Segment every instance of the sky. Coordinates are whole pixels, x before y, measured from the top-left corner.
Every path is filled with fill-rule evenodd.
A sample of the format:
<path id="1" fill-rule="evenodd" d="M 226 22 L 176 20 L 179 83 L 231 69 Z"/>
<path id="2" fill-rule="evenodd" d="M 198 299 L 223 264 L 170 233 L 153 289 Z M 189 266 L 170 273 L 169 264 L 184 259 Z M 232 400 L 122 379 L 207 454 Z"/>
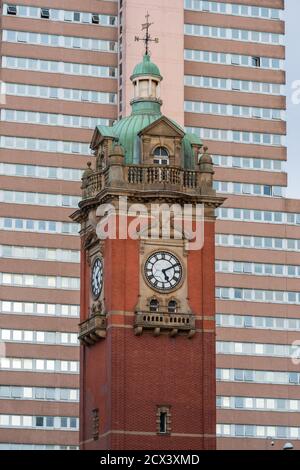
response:
<path id="1" fill-rule="evenodd" d="M 287 48 L 286 55 L 287 85 L 286 89 L 287 99 L 287 113 L 288 133 L 287 137 L 288 155 L 288 162 L 287 166 L 288 178 L 288 183 L 287 197 L 300 199 L 300 104 L 293 104 L 292 99 L 292 95 L 293 91 L 292 86 L 293 81 L 300 80 L 300 0 L 286 0 L 286 44 Z"/>

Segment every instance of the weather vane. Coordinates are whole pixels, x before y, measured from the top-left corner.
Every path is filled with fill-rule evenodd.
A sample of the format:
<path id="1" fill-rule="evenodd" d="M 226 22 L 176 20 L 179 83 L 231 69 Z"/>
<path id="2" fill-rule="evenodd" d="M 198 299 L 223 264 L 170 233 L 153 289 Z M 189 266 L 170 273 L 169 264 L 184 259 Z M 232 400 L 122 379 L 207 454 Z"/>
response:
<path id="1" fill-rule="evenodd" d="M 152 22 L 151 24 L 149 21 L 150 16 L 148 12 L 147 13 L 145 16 L 146 20 L 146 23 L 142 24 L 142 31 L 146 31 L 145 36 L 142 38 L 141 38 L 137 36 L 135 37 L 135 41 L 143 41 L 145 44 L 146 51 L 146 55 L 149 55 L 149 43 L 152 42 L 159 43 L 159 39 L 157 38 L 151 38 L 151 36 L 149 32 L 149 28 L 155 23 Z"/>

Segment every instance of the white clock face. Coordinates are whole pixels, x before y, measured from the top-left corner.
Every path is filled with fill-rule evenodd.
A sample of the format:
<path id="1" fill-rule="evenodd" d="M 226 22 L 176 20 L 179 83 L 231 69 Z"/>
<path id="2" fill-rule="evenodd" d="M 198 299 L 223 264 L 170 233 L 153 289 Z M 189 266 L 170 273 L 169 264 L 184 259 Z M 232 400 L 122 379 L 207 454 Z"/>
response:
<path id="1" fill-rule="evenodd" d="M 163 251 L 159 251 L 152 254 L 147 260 L 144 268 L 145 272 L 145 276 L 147 280 L 151 287 L 158 290 L 165 291 L 169 291 L 173 289 L 179 285 L 181 281 L 182 277 L 183 271 L 182 265 L 178 258 L 172 253 Z"/>
<path id="2" fill-rule="evenodd" d="M 102 290 L 103 282 L 103 262 L 100 258 L 96 258 L 93 265 L 92 269 L 91 278 L 91 287 L 92 293 L 95 299 L 99 297 Z"/>

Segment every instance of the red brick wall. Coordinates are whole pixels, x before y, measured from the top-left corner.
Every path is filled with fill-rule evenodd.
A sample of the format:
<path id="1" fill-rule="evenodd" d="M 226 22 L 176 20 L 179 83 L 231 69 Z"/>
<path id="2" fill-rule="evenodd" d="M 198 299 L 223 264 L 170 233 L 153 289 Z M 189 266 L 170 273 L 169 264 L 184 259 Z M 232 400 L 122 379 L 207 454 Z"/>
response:
<path id="1" fill-rule="evenodd" d="M 215 447 L 215 437 L 202 437 L 203 434 L 215 436 L 215 344 L 214 321 L 202 317 L 214 317 L 215 312 L 214 257 L 214 223 L 205 223 L 205 245 L 201 251 L 190 251 L 188 255 L 188 280 L 189 302 L 194 314 L 198 315 L 197 328 L 202 329 L 191 340 L 184 336 L 178 336 L 174 338 L 164 335 L 155 338 L 151 333 L 145 333 L 141 336 L 135 336 L 133 329 L 133 316 L 115 315 L 109 316 L 107 338 L 88 348 L 82 348 L 81 379 L 81 397 L 83 401 L 81 409 L 81 441 L 89 441 L 81 448 L 90 449 L 211 449 Z M 132 240 L 108 240 L 105 247 L 105 303 L 107 312 L 118 311 L 126 311 L 133 312 L 138 300 L 139 284 L 139 242 Z M 171 410 L 171 436 L 157 436 L 156 413 L 158 405 L 169 405 Z M 99 408 L 100 426 L 100 439 L 92 442 L 92 408 Z M 200 437 L 180 436 L 181 434 L 200 435 Z M 128 435 L 121 431 L 134 432 Z M 120 432 L 111 434 L 111 430 Z"/>

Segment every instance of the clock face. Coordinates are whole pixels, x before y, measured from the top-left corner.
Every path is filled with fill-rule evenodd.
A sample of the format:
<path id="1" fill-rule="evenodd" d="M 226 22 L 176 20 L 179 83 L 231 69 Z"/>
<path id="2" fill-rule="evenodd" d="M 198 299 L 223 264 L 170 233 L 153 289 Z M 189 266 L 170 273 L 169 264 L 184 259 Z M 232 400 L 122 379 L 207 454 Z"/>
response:
<path id="1" fill-rule="evenodd" d="M 91 278 L 91 287 L 92 293 L 95 299 L 99 297 L 102 290 L 103 284 L 103 262 L 100 258 L 96 258 L 93 265 L 92 269 Z"/>
<path id="2" fill-rule="evenodd" d="M 169 252 L 159 251 L 152 254 L 147 260 L 144 267 L 145 275 L 146 279 L 150 286 L 158 290 L 163 291 L 169 291 L 173 289 L 179 285 L 181 281 L 182 277 L 183 271 L 182 265 L 178 258 L 173 254 Z"/>

